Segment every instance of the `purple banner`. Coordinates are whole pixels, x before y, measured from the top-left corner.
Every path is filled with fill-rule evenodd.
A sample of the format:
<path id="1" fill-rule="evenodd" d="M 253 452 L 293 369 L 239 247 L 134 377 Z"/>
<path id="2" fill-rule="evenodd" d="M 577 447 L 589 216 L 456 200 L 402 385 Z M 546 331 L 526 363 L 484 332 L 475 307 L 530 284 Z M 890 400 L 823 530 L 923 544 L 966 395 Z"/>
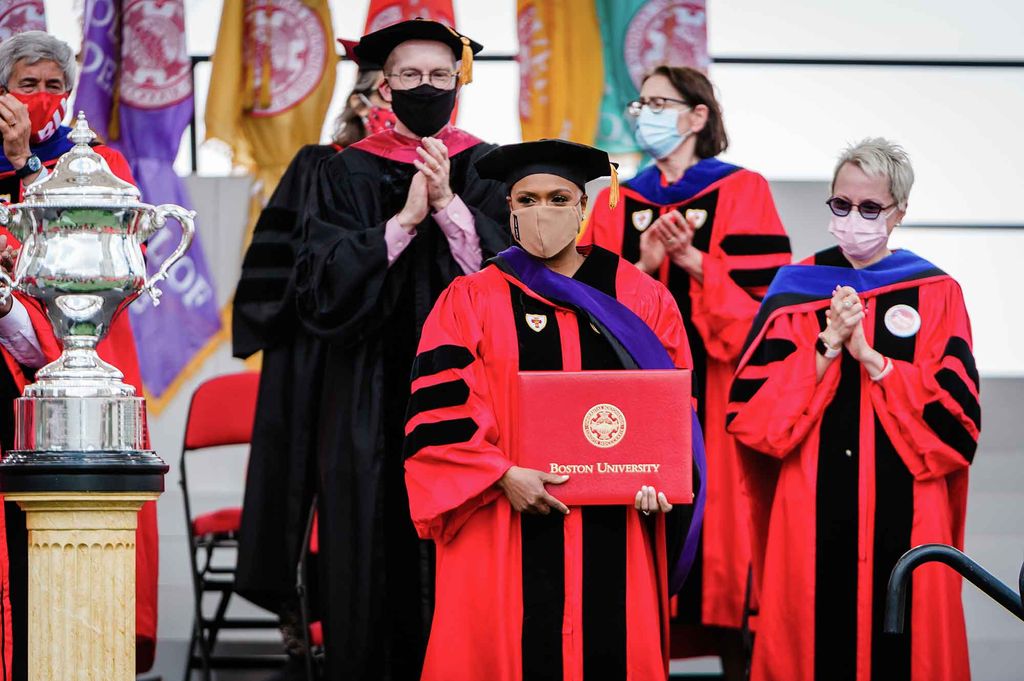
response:
<path id="1" fill-rule="evenodd" d="M 154 204 L 171 203 L 189 208 L 191 203 L 182 181 L 172 168 L 184 130 L 193 116 L 191 65 L 186 51 L 183 0 L 86 0 L 82 73 L 77 91 L 75 111 L 84 110 L 92 128 L 128 159 L 144 202 Z M 129 307 L 145 388 L 150 397 L 161 397 L 219 331 L 222 325 L 211 278 L 197 230 L 196 238 L 187 254 L 170 269 L 169 276 L 160 286 L 163 292 L 158 307 L 146 296 L 141 297 Z M 151 275 L 179 243 L 183 229 L 176 221 L 170 220 L 147 242 L 147 268 Z"/>

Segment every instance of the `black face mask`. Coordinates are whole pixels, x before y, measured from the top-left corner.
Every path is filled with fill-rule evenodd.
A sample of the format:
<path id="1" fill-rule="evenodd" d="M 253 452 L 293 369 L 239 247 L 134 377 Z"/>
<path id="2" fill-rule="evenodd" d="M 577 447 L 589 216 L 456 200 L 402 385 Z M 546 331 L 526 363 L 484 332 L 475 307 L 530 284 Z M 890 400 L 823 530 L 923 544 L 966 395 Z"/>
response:
<path id="1" fill-rule="evenodd" d="M 392 108 L 397 118 L 411 131 L 421 137 L 429 136 L 437 133 L 448 123 L 455 105 L 457 90 L 453 88 L 449 90 L 442 90 L 425 82 L 416 87 L 408 90 L 392 90 Z"/>

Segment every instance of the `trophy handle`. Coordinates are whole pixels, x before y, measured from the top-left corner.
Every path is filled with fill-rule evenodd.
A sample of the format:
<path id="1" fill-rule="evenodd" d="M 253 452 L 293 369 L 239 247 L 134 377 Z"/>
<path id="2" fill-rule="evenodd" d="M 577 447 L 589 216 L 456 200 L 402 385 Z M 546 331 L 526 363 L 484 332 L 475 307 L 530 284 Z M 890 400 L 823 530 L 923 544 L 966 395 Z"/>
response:
<path id="1" fill-rule="evenodd" d="M 181 224 L 183 230 L 181 239 L 175 250 L 164 261 L 157 272 L 150 277 L 144 285 L 142 290 L 150 295 L 154 305 L 159 305 L 159 298 L 162 292 L 155 286 L 168 276 L 168 271 L 185 253 L 189 248 L 194 237 L 196 212 L 173 204 L 163 204 L 156 207 L 153 221 L 156 229 L 162 228 L 165 224 L 167 216 L 173 218 Z"/>
<path id="2" fill-rule="evenodd" d="M 24 241 L 26 236 L 23 232 L 21 223 L 20 214 L 16 209 L 12 210 L 8 203 L 0 203 L 0 226 L 6 227 L 19 241 Z"/>
<path id="3" fill-rule="evenodd" d="M 8 299 L 12 293 L 14 287 L 14 283 L 8 274 L 0 269 L 0 305 L 6 305 Z M 0 203 L 0 226 L 11 227 L 14 220 L 14 215 L 6 203 Z"/>

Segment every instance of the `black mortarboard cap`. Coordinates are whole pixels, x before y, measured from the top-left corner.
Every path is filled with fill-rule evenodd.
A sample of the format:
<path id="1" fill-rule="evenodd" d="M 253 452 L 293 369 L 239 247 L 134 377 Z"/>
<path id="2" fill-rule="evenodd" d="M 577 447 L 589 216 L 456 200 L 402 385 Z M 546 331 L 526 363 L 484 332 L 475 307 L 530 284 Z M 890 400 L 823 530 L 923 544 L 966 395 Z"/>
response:
<path id="1" fill-rule="evenodd" d="M 363 36 L 353 50 L 358 60 L 380 64 L 384 64 L 392 50 L 403 42 L 411 40 L 430 40 L 444 43 L 451 49 L 456 59 L 462 62 L 460 73 L 460 83 L 465 84 L 472 81 L 472 72 L 473 56 L 483 49 L 482 45 L 462 35 L 444 23 L 418 18 L 397 23 Z"/>
<path id="2" fill-rule="evenodd" d="M 543 139 L 541 140 L 501 146 L 488 153 L 475 162 L 475 166 L 481 178 L 502 181 L 510 187 L 524 177 L 535 174 L 550 174 L 562 177 L 574 183 L 582 189 L 588 181 L 610 175 L 612 180 L 608 205 L 614 207 L 618 200 L 617 164 L 611 163 L 607 153 L 593 147 L 559 139 Z"/>
<path id="3" fill-rule="evenodd" d="M 360 72 L 382 70 L 382 63 L 372 62 L 365 60 L 361 60 L 355 52 L 358 41 L 342 38 L 338 38 L 337 41 L 343 48 L 345 58 L 355 64 Z"/>

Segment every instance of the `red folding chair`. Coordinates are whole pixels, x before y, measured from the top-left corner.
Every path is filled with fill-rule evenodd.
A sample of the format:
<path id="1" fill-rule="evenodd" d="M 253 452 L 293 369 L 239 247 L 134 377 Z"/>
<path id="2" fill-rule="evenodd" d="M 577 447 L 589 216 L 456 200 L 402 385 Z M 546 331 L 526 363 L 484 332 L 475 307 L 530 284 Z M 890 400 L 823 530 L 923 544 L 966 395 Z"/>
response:
<path id="1" fill-rule="evenodd" d="M 215 655 L 219 634 L 224 630 L 278 629 L 277 618 L 231 618 L 226 615 L 234 590 L 235 564 L 232 554 L 236 553 L 242 507 L 228 507 L 194 516 L 189 492 L 186 464 L 188 458 L 196 454 L 211 455 L 223 446 L 249 444 L 252 436 L 259 381 L 259 372 L 241 372 L 212 378 L 201 384 L 194 392 L 189 409 L 180 462 L 180 483 L 183 494 L 195 599 L 195 612 L 184 680 L 190 681 L 193 670 L 201 668 L 204 681 L 210 681 L 212 669 L 235 668 L 245 669 L 279 667 L 285 660 L 284 655 Z M 207 615 L 203 603 L 205 594 L 217 594 L 213 615 Z M 225 552 L 233 558 L 225 560 Z"/>

